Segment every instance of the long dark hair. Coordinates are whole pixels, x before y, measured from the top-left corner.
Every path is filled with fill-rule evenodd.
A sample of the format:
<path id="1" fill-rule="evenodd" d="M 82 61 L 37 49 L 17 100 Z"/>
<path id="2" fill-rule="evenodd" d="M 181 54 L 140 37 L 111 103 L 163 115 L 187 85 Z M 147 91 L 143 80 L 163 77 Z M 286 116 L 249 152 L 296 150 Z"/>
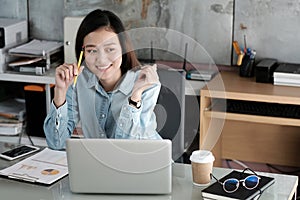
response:
<path id="1" fill-rule="evenodd" d="M 79 27 L 76 38 L 75 51 L 77 60 L 79 59 L 80 51 L 82 50 L 83 42 L 85 36 L 101 27 L 107 27 L 111 29 L 117 34 L 121 45 L 122 51 L 122 60 L 121 69 L 122 75 L 126 73 L 129 69 L 139 66 L 140 64 L 135 54 L 130 40 L 127 34 L 126 34 L 124 26 L 119 17 L 113 13 L 109 11 L 97 9 L 87 14 Z"/>

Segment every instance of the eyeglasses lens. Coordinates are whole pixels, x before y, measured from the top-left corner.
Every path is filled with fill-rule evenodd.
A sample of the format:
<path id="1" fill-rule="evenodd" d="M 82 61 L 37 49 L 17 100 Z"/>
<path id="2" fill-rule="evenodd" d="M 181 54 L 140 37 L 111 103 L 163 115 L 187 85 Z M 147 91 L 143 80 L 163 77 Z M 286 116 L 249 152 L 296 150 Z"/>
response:
<path id="1" fill-rule="evenodd" d="M 245 180 L 244 184 L 245 184 L 244 186 L 249 189 L 253 189 L 254 188 L 258 185 L 259 181 L 258 177 L 254 175 L 250 175 L 252 176 L 248 176 Z"/>
<path id="2" fill-rule="evenodd" d="M 228 192 L 232 192 L 236 191 L 239 186 L 239 181 L 236 179 L 228 179 L 224 182 L 224 186 L 223 186 L 225 191 Z"/>

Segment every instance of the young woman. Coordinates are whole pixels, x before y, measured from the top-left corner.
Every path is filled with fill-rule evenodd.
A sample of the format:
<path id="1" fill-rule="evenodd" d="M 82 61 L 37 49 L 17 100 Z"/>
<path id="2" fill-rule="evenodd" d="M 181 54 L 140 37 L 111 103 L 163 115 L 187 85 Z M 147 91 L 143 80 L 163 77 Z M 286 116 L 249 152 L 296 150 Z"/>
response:
<path id="1" fill-rule="evenodd" d="M 135 139 L 161 139 L 160 135 L 156 132 L 156 117 L 153 111 L 160 91 L 160 84 L 156 70 L 156 66 L 141 66 L 134 53 L 124 27 L 121 21 L 116 15 L 111 12 L 97 9 L 88 14 L 82 22 L 77 33 L 75 50 L 77 59 L 79 59 L 82 50 L 84 63 L 78 67 L 76 63 L 70 64 L 63 64 L 56 68 L 55 81 L 54 96 L 50 110 L 44 122 L 44 130 L 48 146 L 53 149 L 61 149 L 65 148 L 65 140 L 71 136 L 79 122 L 80 124 L 83 136 L 87 138 L 112 138 Z M 78 80 L 74 82 L 76 76 Z"/>

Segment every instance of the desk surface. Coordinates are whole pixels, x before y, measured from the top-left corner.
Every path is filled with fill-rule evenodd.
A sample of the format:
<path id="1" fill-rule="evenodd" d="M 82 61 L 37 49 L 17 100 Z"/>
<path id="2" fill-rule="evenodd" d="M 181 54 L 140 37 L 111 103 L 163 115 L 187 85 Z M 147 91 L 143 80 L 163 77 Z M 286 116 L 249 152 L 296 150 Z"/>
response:
<path id="1" fill-rule="evenodd" d="M 194 186 L 192 182 L 192 177 L 191 166 L 186 164 L 180 164 L 176 163 L 173 165 L 172 194 L 168 195 L 111 195 L 89 194 L 75 194 L 70 191 L 68 176 L 58 182 L 48 187 L 29 183 L 21 182 L 4 178 L 0 178 L 0 190 L 1 198 L 8 199 L 18 199 L 29 200 L 42 199 L 46 200 L 61 199 L 76 199 L 80 200 L 85 199 L 126 199 L 153 199 L 158 200 L 162 199 L 183 200 L 181 199 L 190 200 L 197 200 L 202 199 L 201 194 L 201 190 L 205 188 L 203 187 Z M 296 190 L 298 182 L 298 176 L 283 175 L 267 173 L 257 173 L 263 175 L 275 177 L 275 183 L 263 192 L 261 199 L 271 199 L 269 200 L 278 199 L 282 200 L 291 199 Z M 220 168 L 214 168 L 213 172 L 216 177 L 220 178 L 231 171 L 230 169 Z M 1 169 L 14 163 L 0 159 L 0 167 Z M 4 150 L 3 145 L 0 150 Z"/>

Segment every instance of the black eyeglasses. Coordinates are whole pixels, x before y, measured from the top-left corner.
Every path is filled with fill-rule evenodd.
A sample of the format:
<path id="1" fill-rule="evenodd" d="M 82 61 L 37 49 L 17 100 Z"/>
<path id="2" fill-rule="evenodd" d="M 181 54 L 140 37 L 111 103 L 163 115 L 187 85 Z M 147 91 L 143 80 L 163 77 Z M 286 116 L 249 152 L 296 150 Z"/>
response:
<path id="1" fill-rule="evenodd" d="M 242 173 L 245 173 L 246 170 L 252 171 L 253 175 L 250 175 L 243 179 L 239 180 L 235 178 L 231 178 L 227 179 L 223 182 L 222 182 L 219 180 L 212 174 L 211 175 L 216 181 L 222 185 L 223 185 L 223 190 L 228 193 L 232 193 L 236 191 L 239 187 L 240 182 L 242 182 L 242 184 L 246 189 L 251 190 L 257 187 L 259 183 L 260 178 L 254 171 L 249 168 L 245 168 Z"/>

